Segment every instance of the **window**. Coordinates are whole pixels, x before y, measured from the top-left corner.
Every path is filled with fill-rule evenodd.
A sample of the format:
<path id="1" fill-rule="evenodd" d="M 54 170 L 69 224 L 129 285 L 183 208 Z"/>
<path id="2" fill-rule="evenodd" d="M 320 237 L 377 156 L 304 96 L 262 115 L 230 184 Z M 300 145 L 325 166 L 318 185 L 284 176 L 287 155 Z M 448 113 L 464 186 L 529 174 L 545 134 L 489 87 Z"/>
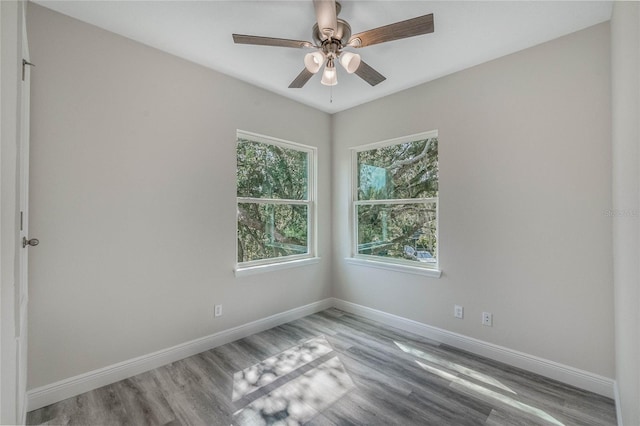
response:
<path id="1" fill-rule="evenodd" d="M 438 209 L 438 143 L 437 132 L 433 131 L 360 147 L 353 149 L 353 203 L 354 243 L 353 252 L 355 258 L 416 266 L 433 269 L 438 269 L 437 213 Z"/>
<path id="2" fill-rule="evenodd" d="M 294 143 L 239 131 L 237 135 L 237 263 L 240 268 L 281 262 L 312 257 L 314 253 L 315 213 L 314 201 L 315 195 L 314 170 L 315 149 Z"/>

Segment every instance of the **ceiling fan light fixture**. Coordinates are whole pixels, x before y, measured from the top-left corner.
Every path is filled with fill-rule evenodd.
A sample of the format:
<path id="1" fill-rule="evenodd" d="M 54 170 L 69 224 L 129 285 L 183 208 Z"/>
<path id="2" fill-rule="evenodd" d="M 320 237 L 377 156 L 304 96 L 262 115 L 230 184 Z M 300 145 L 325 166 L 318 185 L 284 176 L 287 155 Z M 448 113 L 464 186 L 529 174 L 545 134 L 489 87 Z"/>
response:
<path id="1" fill-rule="evenodd" d="M 310 72 L 314 74 L 318 72 L 322 66 L 324 59 L 324 54 L 319 51 L 314 52 L 306 54 L 304 60 L 304 64 L 306 69 Z"/>
<path id="2" fill-rule="evenodd" d="M 350 52 L 342 52 L 340 58 L 340 62 L 347 72 L 350 74 L 354 73 L 359 67 L 361 63 L 361 59 L 360 55 Z"/>
<path id="3" fill-rule="evenodd" d="M 321 83 L 327 86 L 332 86 L 337 85 L 338 81 L 337 80 L 337 73 L 332 59 L 329 59 L 325 67 L 322 78 Z"/>

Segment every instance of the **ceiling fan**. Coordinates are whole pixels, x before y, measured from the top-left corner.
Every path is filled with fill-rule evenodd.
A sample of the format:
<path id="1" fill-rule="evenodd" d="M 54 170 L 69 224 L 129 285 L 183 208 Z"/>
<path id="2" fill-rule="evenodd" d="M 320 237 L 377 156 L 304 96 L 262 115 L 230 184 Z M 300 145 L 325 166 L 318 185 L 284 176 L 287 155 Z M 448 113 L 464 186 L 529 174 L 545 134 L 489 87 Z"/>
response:
<path id="1" fill-rule="evenodd" d="M 239 34 L 233 34 L 233 39 L 236 44 L 241 44 L 316 49 L 316 51 L 306 54 L 304 60 L 305 67 L 288 87 L 293 88 L 302 88 L 314 74 L 324 67 L 321 83 L 328 86 L 337 85 L 337 75 L 335 62 L 339 61 L 348 73 L 355 73 L 373 87 L 386 79 L 386 78 L 362 60 L 358 54 L 343 49 L 348 48 L 360 48 L 386 42 L 434 32 L 433 14 L 425 15 L 351 35 L 351 27 L 345 20 L 337 18 L 342 6 L 334 0 L 313 0 L 317 21 L 313 26 L 312 35 L 314 42 Z"/>

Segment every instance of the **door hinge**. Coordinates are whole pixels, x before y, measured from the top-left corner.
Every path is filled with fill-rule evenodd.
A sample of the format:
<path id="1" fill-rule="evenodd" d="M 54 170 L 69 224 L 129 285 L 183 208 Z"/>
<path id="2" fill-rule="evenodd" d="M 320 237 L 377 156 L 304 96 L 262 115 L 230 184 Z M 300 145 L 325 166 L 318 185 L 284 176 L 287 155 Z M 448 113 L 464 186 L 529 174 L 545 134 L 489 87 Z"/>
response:
<path id="1" fill-rule="evenodd" d="M 24 59 L 22 61 L 22 81 L 26 80 L 25 79 L 25 72 L 26 66 L 31 66 L 35 67 L 35 65 Z"/>

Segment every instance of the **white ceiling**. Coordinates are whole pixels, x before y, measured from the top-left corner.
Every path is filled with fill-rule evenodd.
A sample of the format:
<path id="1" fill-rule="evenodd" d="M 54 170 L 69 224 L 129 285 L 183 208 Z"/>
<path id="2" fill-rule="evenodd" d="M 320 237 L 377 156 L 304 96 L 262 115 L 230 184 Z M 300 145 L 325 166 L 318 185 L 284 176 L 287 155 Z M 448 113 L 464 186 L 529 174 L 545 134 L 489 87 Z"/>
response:
<path id="1" fill-rule="evenodd" d="M 309 50 L 263 46 L 234 45 L 231 34 L 236 33 L 311 41 L 311 30 L 315 18 L 312 0 L 269 1 L 86 1 L 35 0 L 38 4 L 137 41 L 240 79 L 329 113 L 343 110 L 558 37 L 610 19 L 612 6 L 611 1 L 463 1 L 342 1 L 342 11 L 339 16 L 350 24 L 354 33 L 430 13 L 434 13 L 435 33 L 358 49 L 364 61 L 386 76 L 387 80 L 373 88 L 354 74 L 350 75 L 338 66 L 338 85 L 330 88 L 320 84 L 321 73 L 316 74 L 302 89 L 287 89 L 289 84 L 303 68 L 303 56 Z"/>

